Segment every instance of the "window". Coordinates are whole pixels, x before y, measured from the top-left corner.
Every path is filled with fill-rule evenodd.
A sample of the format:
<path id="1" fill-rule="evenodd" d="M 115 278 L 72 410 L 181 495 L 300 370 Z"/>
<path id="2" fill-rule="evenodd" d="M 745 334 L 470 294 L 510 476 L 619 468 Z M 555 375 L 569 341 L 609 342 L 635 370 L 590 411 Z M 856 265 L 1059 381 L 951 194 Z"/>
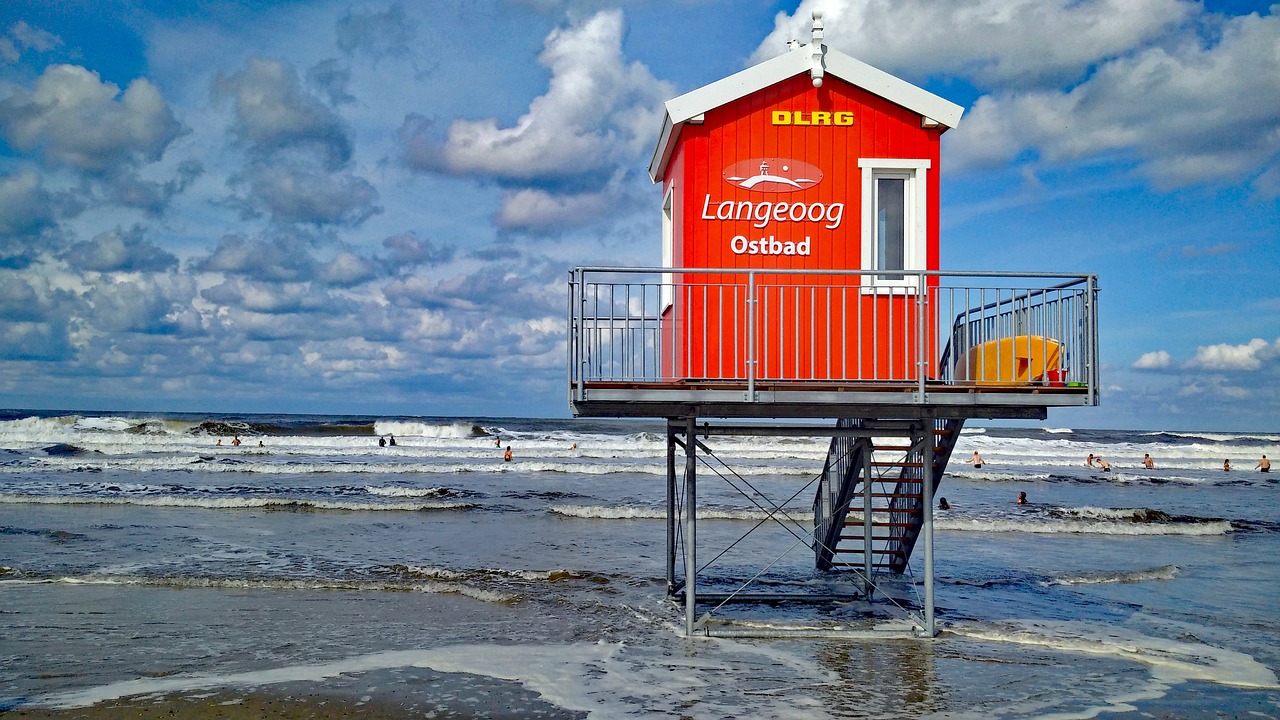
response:
<path id="1" fill-rule="evenodd" d="M 663 205 L 662 246 L 662 267 L 669 268 L 673 266 L 674 255 L 673 199 L 675 183 L 672 182 L 665 195 Z M 659 312 L 663 312 L 672 305 L 673 286 L 673 273 L 666 272 L 662 274 L 660 294 L 660 307 Z"/>
<path id="2" fill-rule="evenodd" d="M 860 159 L 859 164 L 862 171 L 862 268 L 889 271 L 926 270 L 927 246 L 926 217 L 926 174 L 931 162 L 926 160 L 877 159 Z M 918 289 L 918 277 L 898 272 L 885 272 L 863 276 L 863 286 Z"/>

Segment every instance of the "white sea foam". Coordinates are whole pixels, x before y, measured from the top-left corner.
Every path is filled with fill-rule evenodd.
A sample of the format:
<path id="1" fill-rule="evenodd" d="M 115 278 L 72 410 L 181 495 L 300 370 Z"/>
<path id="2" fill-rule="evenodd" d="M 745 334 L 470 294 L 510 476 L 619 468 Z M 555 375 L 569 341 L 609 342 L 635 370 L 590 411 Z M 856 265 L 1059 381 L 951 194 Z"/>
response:
<path id="1" fill-rule="evenodd" d="M 1233 531 L 1229 521 L 1212 521 L 1188 523 L 1138 523 L 1134 522 L 1039 519 L 962 519 L 943 517 L 935 520 L 935 526 L 938 530 L 972 532 L 1019 532 L 1043 534 L 1091 534 L 1149 536 L 1172 535 L 1203 536 L 1225 535 Z"/>
<path id="2" fill-rule="evenodd" d="M 1181 570 L 1175 564 L 1166 566 L 1130 572 L 1110 572 L 1075 575 L 1066 576 L 1045 581 L 1041 584 L 1046 586 L 1059 585 L 1071 586 L 1080 585 L 1112 584 L 1123 583 L 1138 583 L 1156 581 L 1167 581 L 1175 579 Z"/>
<path id="3" fill-rule="evenodd" d="M 458 439 L 482 437 L 484 432 L 475 425 L 469 422 L 456 422 L 436 423 L 402 420 L 379 419 L 375 424 L 375 434 L 380 435 L 394 435 L 398 437 L 414 437 L 444 439 Z"/>
<path id="4" fill-rule="evenodd" d="M 212 454 L 195 457 L 154 456 L 146 457 L 106 457 L 95 455 L 58 456 L 37 458 L 34 465 L 28 464 L 0 466 L 0 472 L 29 473 L 34 470 L 96 472 L 118 470 L 138 473 L 166 471 L 279 475 L 308 475 L 328 473 L 369 474 L 440 474 L 524 472 L 533 473 L 570 473 L 582 475 L 636 474 L 645 475 L 666 475 L 666 464 L 658 462 L 637 462 L 523 459 L 518 456 L 514 462 L 504 462 L 497 454 L 480 454 L 475 462 L 415 462 L 411 456 L 398 461 L 371 460 L 367 462 L 291 462 L 269 461 L 251 452 L 238 452 L 234 454 Z M 765 465 L 732 465 L 732 474 L 746 477 L 779 476 L 810 477 L 820 472 L 821 466 L 769 464 Z M 456 459 L 456 452 L 440 455 Z M 713 468 L 728 473 L 720 465 Z"/>
<path id="5" fill-rule="evenodd" d="M 451 492 L 450 488 L 441 487 L 421 488 L 368 486 L 364 489 L 371 494 L 384 497 L 433 497 L 447 494 Z"/>
<path id="6" fill-rule="evenodd" d="M 459 594 L 489 603 L 505 604 L 519 599 L 514 595 L 455 582 L 451 583 L 422 581 L 402 582 L 362 581 L 326 579 L 268 579 L 189 577 L 155 577 L 120 574 L 98 574 L 41 578 L 0 579 L 0 585 L 56 585 L 160 587 L 192 589 L 198 588 L 272 591 L 299 591 L 328 590 L 362 592 L 417 592 L 431 594 Z"/>
<path id="7" fill-rule="evenodd" d="M 821 694 L 757 688 L 749 694 L 708 691 L 718 687 L 725 667 L 756 668 L 765 678 L 781 667 L 813 684 L 841 682 L 837 673 L 814 666 L 812 661 L 769 644 L 756 645 L 709 638 L 700 641 L 700 653 L 671 653 L 639 646 L 608 642 L 516 645 L 472 644 L 368 654 L 322 664 L 291 666 L 251 672 L 138 678 L 85 689 L 52 694 L 36 699 L 35 706 L 62 709 L 79 708 L 114 699 L 145 694 L 185 692 L 226 687 L 255 687 L 294 682 L 318 682 L 335 677 L 403 667 L 431 668 L 436 672 L 477 676 L 519 683 L 555 707 L 597 718 L 616 718 L 636 716 L 676 717 L 689 715 L 689 698 L 697 698 L 697 714 L 706 717 L 767 717 L 782 720 L 806 720 L 828 716 Z"/>
<path id="8" fill-rule="evenodd" d="M 963 623 L 947 628 L 954 634 L 981 640 L 1040 646 L 1085 655 L 1102 655 L 1145 664 L 1151 667 L 1154 678 L 1169 684 L 1197 680 L 1247 688 L 1280 689 L 1276 674 L 1247 654 L 1193 642 L 1148 636 L 1127 628 L 1073 621 L 1028 620 L 986 624 Z"/>
<path id="9" fill-rule="evenodd" d="M 183 508 L 295 510 L 383 511 L 465 510 L 475 507 L 472 503 L 447 501 L 435 502 L 383 502 L 379 503 L 352 501 L 301 499 L 274 497 L 237 497 L 215 498 L 170 496 L 116 497 L 82 496 L 46 496 L 0 493 L 0 504 L 59 505 L 118 505 Z"/>
<path id="10" fill-rule="evenodd" d="M 516 580 L 528 582 L 551 582 L 586 577 L 586 574 L 565 570 L 537 571 L 494 568 L 465 569 L 461 570 L 437 567 L 407 565 L 409 566 L 396 566 L 390 569 L 410 577 L 449 580 L 453 581 L 482 579 L 487 580 Z"/>
<path id="11" fill-rule="evenodd" d="M 570 517 L 593 519 L 666 519 L 666 508 L 610 506 L 552 505 L 546 509 L 553 513 Z M 698 520 L 762 520 L 770 516 L 762 510 L 742 509 L 721 509 L 700 507 L 697 514 Z M 803 509 L 792 509 L 787 511 L 792 518 L 805 517 Z M 777 518 L 785 520 L 784 516 L 775 514 Z"/>

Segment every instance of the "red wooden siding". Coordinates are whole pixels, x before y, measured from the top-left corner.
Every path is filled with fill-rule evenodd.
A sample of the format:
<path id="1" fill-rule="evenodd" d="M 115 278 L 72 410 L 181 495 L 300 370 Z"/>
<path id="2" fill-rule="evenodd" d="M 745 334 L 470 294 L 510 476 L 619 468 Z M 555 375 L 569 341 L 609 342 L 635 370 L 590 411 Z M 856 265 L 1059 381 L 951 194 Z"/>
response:
<path id="1" fill-rule="evenodd" d="M 858 163 L 861 158 L 925 159 L 931 161 L 926 176 L 926 269 L 938 268 L 939 129 L 923 129 L 919 115 L 830 75 L 821 88 L 814 88 L 807 75 L 799 75 L 705 113 L 703 125 L 684 125 L 664 178 L 664 189 L 674 182 L 673 262 L 676 267 L 753 269 L 782 272 L 759 277 L 755 310 L 757 378 L 860 380 L 915 380 L 917 342 L 908 320 L 917 312 L 915 294 L 861 293 L 859 276 L 817 276 L 786 273 L 790 269 L 862 269 L 862 171 Z M 746 288 L 735 289 L 745 276 L 687 273 L 675 279 L 687 288 L 666 318 L 664 351 L 671 351 L 677 378 L 742 378 L 746 376 Z M 818 184 L 790 192 L 769 193 L 740 188 L 724 180 L 723 171 L 737 162 L 760 158 L 775 158 L 810 163 L 824 174 Z M 704 219 L 704 206 L 714 215 L 718 202 L 775 202 L 844 205 L 838 228 L 833 221 L 768 221 L 763 228 L 754 219 Z M 735 254 L 730 247 L 734 238 L 798 243 L 808 238 L 810 255 Z M 814 112 L 852 113 L 853 125 L 773 125 L 774 111 L 799 112 L 812 119 Z M 932 361 L 935 349 L 930 347 L 924 356 Z"/>

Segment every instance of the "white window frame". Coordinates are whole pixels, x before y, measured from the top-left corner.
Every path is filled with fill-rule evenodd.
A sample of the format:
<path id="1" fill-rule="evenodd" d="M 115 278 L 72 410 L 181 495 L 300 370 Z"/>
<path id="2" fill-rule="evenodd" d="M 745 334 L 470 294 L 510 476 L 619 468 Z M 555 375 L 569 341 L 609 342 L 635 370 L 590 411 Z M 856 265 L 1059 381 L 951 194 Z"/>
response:
<path id="1" fill-rule="evenodd" d="M 880 178 L 905 178 L 904 266 L 901 272 L 909 274 L 900 279 L 888 279 L 874 273 L 861 276 L 864 292 L 876 292 L 879 287 L 891 292 L 895 289 L 904 289 L 908 292 L 920 291 L 918 275 L 910 275 L 911 271 L 927 270 L 928 229 L 927 224 L 927 174 L 932 161 L 924 159 L 860 158 L 858 162 L 862 177 L 862 268 L 867 272 L 878 268 L 878 247 L 876 207 L 876 181 Z"/>
<path id="2" fill-rule="evenodd" d="M 673 180 L 666 191 L 663 203 L 662 238 L 662 250 L 661 267 L 668 268 L 673 267 L 674 257 L 674 197 L 675 183 Z M 663 313 L 673 305 L 673 274 L 669 272 L 663 272 L 661 278 L 659 305 L 659 314 Z"/>

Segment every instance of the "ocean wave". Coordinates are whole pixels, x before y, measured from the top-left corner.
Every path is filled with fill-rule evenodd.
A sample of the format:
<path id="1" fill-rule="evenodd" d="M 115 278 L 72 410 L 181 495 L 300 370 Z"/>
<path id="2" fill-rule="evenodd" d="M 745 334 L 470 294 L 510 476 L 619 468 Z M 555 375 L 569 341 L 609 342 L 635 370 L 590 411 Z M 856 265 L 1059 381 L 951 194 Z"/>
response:
<path id="1" fill-rule="evenodd" d="M 420 488 L 368 486 L 364 488 L 366 492 L 382 497 L 440 497 L 451 496 L 457 494 L 452 489 L 443 487 Z"/>
<path id="2" fill-rule="evenodd" d="M 1174 580 L 1180 572 L 1180 568 L 1174 564 L 1165 566 L 1138 571 L 1091 573 L 1054 578 L 1043 582 L 1043 586 L 1062 585 L 1070 586 L 1079 585 L 1110 584 L 1123 584 Z"/>
<path id="3" fill-rule="evenodd" d="M 380 419 L 374 425 L 374 433 L 379 436 L 391 434 L 399 436 L 458 439 L 487 437 L 491 434 L 479 425 L 464 421 L 446 422 L 431 422 L 389 419 Z"/>
<path id="4" fill-rule="evenodd" d="M 0 584 L 21 585 L 51 584 L 72 585 L 107 585 L 161 588 L 254 590 L 275 591 L 301 591 L 332 590 L 362 592 L 417 592 L 433 594 L 459 594 L 488 603 L 507 604 L 520 600 L 518 595 L 456 583 L 421 581 L 394 582 L 384 581 L 321 579 L 271 579 L 192 577 L 157 577 L 126 575 L 88 574 L 89 575 L 10 579 L 0 577 Z"/>
<path id="5" fill-rule="evenodd" d="M 87 535 L 70 531 L 62 530 L 40 529 L 32 529 L 9 526 L 0 526 L 0 535 L 24 535 L 41 537 L 59 542 L 70 540 L 79 540 L 88 539 Z"/>
<path id="6" fill-rule="evenodd" d="M 0 504 L 57 505 L 120 505 L 173 508 L 235 509 L 292 510 L 300 511 L 319 510 L 352 511 L 402 511 L 463 510 L 476 508 L 475 504 L 463 502 L 364 502 L 352 501 L 249 497 L 199 498 L 171 496 L 115 497 L 70 496 L 46 496 L 0 493 Z"/>
<path id="7" fill-rule="evenodd" d="M 1068 519 L 1119 521 L 1127 521 L 1135 523 L 1184 523 L 1189 524 L 1226 522 L 1221 518 L 1208 518 L 1193 516 L 1171 514 L 1149 508 L 1103 508 L 1086 506 L 1074 508 L 1052 508 L 1048 511 L 1051 516 Z"/>
<path id="8" fill-rule="evenodd" d="M 1154 438 L 1160 436 L 1183 439 L 1200 440 L 1206 440 L 1211 442 L 1226 443 L 1241 441 L 1247 441 L 1251 443 L 1264 443 L 1271 444 L 1280 443 L 1280 435 L 1257 433 L 1226 433 L 1161 431 L 1145 434 Z"/>
<path id="9" fill-rule="evenodd" d="M 1008 532 L 1018 532 L 1042 534 L 1155 535 L 1216 536 L 1230 534 L 1233 530 L 1232 524 L 1226 520 L 1183 523 L 1145 523 L 1097 520 L 1093 521 L 1077 520 L 1027 519 L 970 519 L 941 518 L 935 521 L 936 529 L 948 531 L 1001 533 Z"/>
<path id="10" fill-rule="evenodd" d="M 3 470 L 9 472 L 29 472 L 37 470 L 97 472 L 117 470 L 133 472 L 194 471 L 217 473 L 239 473 L 273 475 L 304 475 L 332 473 L 393 475 L 425 474 L 507 473 L 511 472 L 598 475 L 624 474 L 666 475 L 666 465 L 660 462 L 559 461 L 554 459 L 521 459 L 518 455 L 513 462 L 503 462 L 496 453 L 480 453 L 474 462 L 417 462 L 411 456 L 400 461 L 367 461 L 282 462 L 251 451 L 241 451 L 234 454 L 189 456 L 112 457 L 75 455 L 36 458 L 37 465 L 4 466 Z M 729 463 L 730 472 L 742 476 L 787 476 L 810 477 L 821 472 L 820 466 L 780 465 L 738 465 Z M 724 469 L 718 465 L 712 465 L 712 471 Z"/>
<path id="11" fill-rule="evenodd" d="M 385 567 L 385 572 L 405 578 L 459 581 L 509 581 L 513 580 L 527 582 L 558 582 L 568 580 L 575 580 L 598 577 L 593 574 L 566 570 L 535 571 L 488 568 L 457 570 L 445 568 L 397 564 Z"/>
<path id="12" fill-rule="evenodd" d="M 634 519 L 666 519 L 666 508 L 613 506 L 552 505 L 547 508 L 552 513 L 574 518 L 619 520 Z M 756 509 L 732 509 L 699 507 L 697 515 L 698 520 L 750 520 L 755 521 L 767 519 L 770 515 L 764 511 Z M 791 518 L 809 520 L 809 508 L 796 508 L 786 511 Z M 786 519 L 783 515 L 775 513 L 774 517 L 782 520 Z"/>

